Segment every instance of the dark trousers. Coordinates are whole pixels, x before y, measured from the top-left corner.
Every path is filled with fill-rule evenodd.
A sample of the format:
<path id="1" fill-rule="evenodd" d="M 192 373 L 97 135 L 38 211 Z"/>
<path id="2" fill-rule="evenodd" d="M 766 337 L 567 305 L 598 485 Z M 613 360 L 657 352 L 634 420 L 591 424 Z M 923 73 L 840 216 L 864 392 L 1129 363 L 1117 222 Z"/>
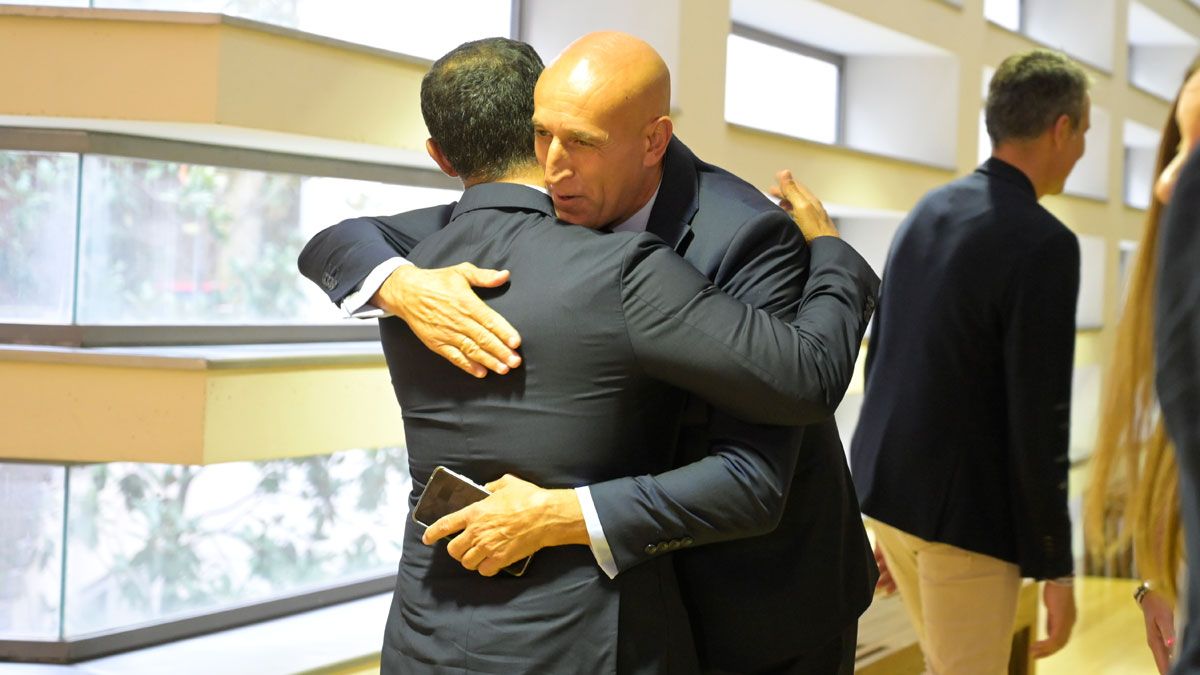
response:
<path id="1" fill-rule="evenodd" d="M 823 645 L 786 661 L 751 673 L 746 671 L 716 670 L 707 669 L 703 671 L 704 675 L 853 675 L 857 643 L 858 625 L 855 620 L 844 631 Z"/>

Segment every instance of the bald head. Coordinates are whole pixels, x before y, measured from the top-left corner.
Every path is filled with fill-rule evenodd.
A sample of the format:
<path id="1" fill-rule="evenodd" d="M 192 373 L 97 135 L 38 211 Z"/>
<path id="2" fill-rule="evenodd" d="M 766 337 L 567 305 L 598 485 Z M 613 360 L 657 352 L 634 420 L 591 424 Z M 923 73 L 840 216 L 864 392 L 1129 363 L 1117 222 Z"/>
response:
<path id="1" fill-rule="evenodd" d="M 569 92 L 603 99 L 604 103 L 615 106 L 628 106 L 630 114 L 636 113 L 649 117 L 669 115 L 670 89 L 670 76 L 666 65 L 661 57 L 648 43 L 631 35 L 617 32 L 598 32 L 583 36 L 568 46 L 545 72 L 542 81 L 562 94 Z"/>
<path id="2" fill-rule="evenodd" d="M 615 32 L 600 32 L 587 35 L 570 44 L 540 76 L 535 92 L 534 122 L 538 155 L 560 219 L 592 227 L 617 224 L 633 215 L 653 197 L 660 179 L 662 159 L 673 130 L 669 116 L 670 76 L 664 60 L 649 44 L 631 35 Z"/>

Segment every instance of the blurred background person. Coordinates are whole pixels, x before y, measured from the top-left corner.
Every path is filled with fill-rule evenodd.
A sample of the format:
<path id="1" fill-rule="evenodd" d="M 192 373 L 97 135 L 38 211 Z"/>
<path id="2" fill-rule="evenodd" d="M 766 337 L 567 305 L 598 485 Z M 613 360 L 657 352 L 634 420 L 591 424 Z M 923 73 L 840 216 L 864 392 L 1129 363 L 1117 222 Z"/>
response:
<path id="1" fill-rule="evenodd" d="M 1037 657 L 1057 652 L 1067 642 L 1075 620 L 1070 518 L 1067 505 L 1068 433 L 1080 259 L 1076 235 L 1037 202 L 1045 195 L 1058 194 L 1084 151 L 1090 112 L 1087 75 L 1074 61 L 1054 51 L 1034 50 L 1005 58 L 990 82 L 986 106 L 986 124 L 993 155 L 973 173 L 928 193 L 904 220 L 890 249 L 867 354 L 865 397 L 851 448 L 852 472 L 864 513 L 871 516 L 884 563 L 914 625 L 930 674 L 996 675 L 1007 671 L 1021 578 L 1048 580 L 1043 591 L 1049 636 L 1031 647 Z"/>
<path id="2" fill-rule="evenodd" d="M 1170 202 L 1162 219 L 1157 274 L 1154 333 L 1155 385 L 1167 432 L 1175 446 L 1179 477 L 1180 512 L 1185 532 L 1185 558 L 1200 560 L 1200 432 L 1200 316 L 1200 274 L 1196 263 L 1200 260 L 1200 229 L 1196 220 L 1200 211 L 1200 158 L 1193 150 L 1200 133 L 1200 75 L 1193 73 L 1184 84 L 1175 107 L 1180 136 L 1178 157 L 1165 171 L 1158 184 L 1159 196 Z M 1196 577 L 1197 567 L 1193 563 L 1187 571 L 1184 601 L 1186 623 L 1179 655 L 1174 671 L 1177 675 L 1200 673 L 1200 584 Z"/>
<path id="3" fill-rule="evenodd" d="M 1154 386 L 1154 313 L 1160 221 L 1186 152 L 1182 153 L 1180 127 L 1176 117 L 1180 102 L 1177 97 L 1163 129 L 1155 166 L 1156 180 L 1143 231 L 1130 270 L 1112 358 L 1109 364 L 1089 487 L 1085 495 L 1085 531 L 1090 553 L 1102 568 L 1120 573 L 1123 559 L 1132 548 L 1137 574 L 1144 580 L 1133 592 L 1145 618 L 1146 639 L 1160 673 L 1167 673 L 1176 639 L 1175 611 L 1179 594 L 1179 575 L 1184 561 L 1177 464 L 1173 448 L 1165 428 Z M 1200 64 L 1194 61 L 1185 78 L 1190 78 Z"/>

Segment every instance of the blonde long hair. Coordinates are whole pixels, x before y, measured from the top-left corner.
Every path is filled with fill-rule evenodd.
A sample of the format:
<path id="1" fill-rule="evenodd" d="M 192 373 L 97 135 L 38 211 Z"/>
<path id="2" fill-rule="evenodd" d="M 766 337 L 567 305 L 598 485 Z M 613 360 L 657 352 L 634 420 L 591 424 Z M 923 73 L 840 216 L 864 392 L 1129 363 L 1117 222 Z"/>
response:
<path id="1" fill-rule="evenodd" d="M 1159 221 L 1165 205 L 1152 193 L 1144 229 L 1131 269 L 1123 309 L 1118 325 L 1114 352 L 1109 365 L 1089 488 L 1085 497 L 1085 533 L 1091 555 L 1098 556 L 1105 566 L 1132 550 L 1139 576 L 1153 581 L 1158 589 L 1174 604 L 1178 594 L 1176 578 L 1183 555 L 1176 460 L 1173 447 L 1165 431 L 1154 388 L 1153 319 L 1155 296 Z M 1179 152 L 1180 132 L 1176 119 L 1177 99 L 1165 124 L 1156 160 L 1156 178 Z M 1197 69 L 1198 61 L 1188 71 L 1188 77 Z"/>

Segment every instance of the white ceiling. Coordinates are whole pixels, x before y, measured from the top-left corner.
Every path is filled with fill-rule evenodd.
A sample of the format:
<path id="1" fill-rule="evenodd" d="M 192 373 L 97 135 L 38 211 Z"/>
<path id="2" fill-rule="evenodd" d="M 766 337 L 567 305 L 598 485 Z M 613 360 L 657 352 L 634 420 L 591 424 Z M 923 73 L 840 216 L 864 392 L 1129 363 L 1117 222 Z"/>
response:
<path id="1" fill-rule="evenodd" d="M 731 17 L 733 21 L 798 42 L 843 55 L 878 55 L 883 54 L 937 56 L 948 55 L 945 51 L 904 34 L 886 28 L 812 0 L 731 0 Z"/>
<path id="2" fill-rule="evenodd" d="M 1128 26 L 1129 44 L 1134 45 L 1175 46 L 1193 46 L 1200 42 L 1197 38 L 1141 4 L 1137 2 L 1130 2 L 1128 13 Z M 1192 0 L 1193 4 L 1200 6 L 1200 0 Z"/>

